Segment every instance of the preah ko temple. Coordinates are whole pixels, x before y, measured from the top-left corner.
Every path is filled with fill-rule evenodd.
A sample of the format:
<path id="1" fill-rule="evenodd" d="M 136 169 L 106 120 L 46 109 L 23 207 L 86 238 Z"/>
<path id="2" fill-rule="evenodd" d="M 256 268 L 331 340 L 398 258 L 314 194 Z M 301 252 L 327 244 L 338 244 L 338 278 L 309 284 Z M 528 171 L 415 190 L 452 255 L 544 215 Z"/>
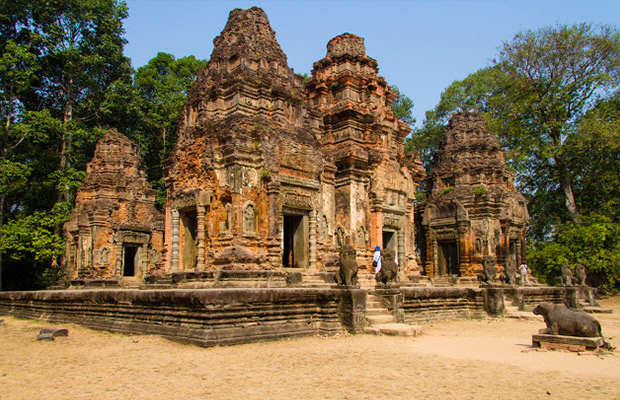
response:
<path id="1" fill-rule="evenodd" d="M 200 70 L 181 113 L 179 138 L 164 166 L 167 199 L 161 212 L 155 205 L 156 192 L 147 181 L 144 162 L 135 143 L 113 128 L 98 143 L 69 221 L 64 226 L 67 244 L 63 266 L 66 279 L 46 291 L 0 293 L 0 311 L 15 315 L 81 323 L 90 327 L 129 333 L 150 333 L 200 345 L 231 344 L 307 334 L 373 331 L 412 335 L 415 324 L 450 317 L 477 317 L 530 311 L 541 301 L 566 304 L 573 308 L 597 307 L 586 284 L 551 287 L 538 284 L 515 286 L 516 267 L 525 262 L 524 238 L 529 217 L 526 198 L 517 191 L 497 137 L 486 128 L 482 114 L 464 111 L 453 115 L 427 175 L 416 153 L 405 151 L 405 139 L 411 128 L 395 117 L 391 107 L 397 95 L 379 73 L 378 62 L 366 54 L 363 38 L 347 32 L 328 41 L 326 56 L 314 63 L 311 77 L 306 81 L 291 69 L 264 12 L 258 8 L 232 10 L 224 30 L 214 40 L 214 49 L 206 66 Z M 378 245 L 384 257 L 380 272 L 375 276 L 373 253 Z M 417 189 L 424 182 L 425 200 L 416 200 Z"/>
<path id="2" fill-rule="evenodd" d="M 519 263 L 527 218 L 525 199 L 515 190 L 496 136 L 486 131 L 480 114 L 456 114 L 435 158 L 432 174 L 426 178 L 427 199 L 416 216 L 415 191 L 426 174 L 415 154 L 404 152 L 404 142 L 411 129 L 395 117 L 390 107 L 396 96 L 378 72 L 378 62 L 366 55 L 363 38 L 347 33 L 329 40 L 326 57 L 314 63 L 312 77 L 304 87 L 301 77 L 292 72 L 262 9 L 234 10 L 223 32 L 216 38 L 208 66 L 200 71 L 182 113 L 179 140 L 165 167 L 168 200 L 163 214 L 154 209 L 154 192 L 147 184 L 143 164 L 134 144 L 117 132 L 110 131 L 100 142 L 87 171 L 86 184 L 80 189 L 72 219 L 67 225 L 66 275 L 72 279 L 85 278 L 124 280 L 185 271 L 234 270 L 299 271 L 306 275 L 338 270 L 339 251 L 345 243 L 354 246 L 362 273 L 372 274 L 372 250 L 375 246 L 394 250 L 402 282 L 409 276 L 473 276 L 482 271 L 482 256 L 495 255 L 500 265 L 507 259 Z M 420 218 L 420 238 L 416 239 L 416 218 Z"/>

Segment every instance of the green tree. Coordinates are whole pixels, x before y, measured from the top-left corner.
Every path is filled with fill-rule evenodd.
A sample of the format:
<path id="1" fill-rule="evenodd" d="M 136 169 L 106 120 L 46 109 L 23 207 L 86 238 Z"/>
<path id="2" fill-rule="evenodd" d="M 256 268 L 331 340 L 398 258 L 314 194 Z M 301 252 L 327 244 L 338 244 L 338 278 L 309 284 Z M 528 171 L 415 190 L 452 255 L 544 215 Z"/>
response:
<path id="1" fill-rule="evenodd" d="M 134 79 L 134 87 L 136 91 L 138 109 L 140 117 L 140 123 L 133 134 L 133 138 L 138 142 L 142 149 L 142 153 L 146 160 L 150 179 L 154 181 L 162 179 L 162 163 L 176 142 L 178 134 L 178 118 L 182 108 L 187 99 L 187 94 L 195 79 L 198 70 L 206 65 L 205 60 L 199 60 L 192 56 L 177 59 L 171 54 L 160 52 L 144 66 L 137 69 Z"/>
<path id="2" fill-rule="evenodd" d="M 580 214 L 573 190 L 574 185 L 569 169 L 569 162 L 564 151 L 565 142 L 576 131 L 583 116 L 595 105 L 597 100 L 620 87 L 620 35 L 614 28 L 606 26 L 596 29 L 586 23 L 572 26 L 560 26 L 517 34 L 512 41 L 502 45 L 497 65 L 508 75 L 509 84 L 505 93 L 509 102 L 504 103 L 505 118 L 510 122 L 515 122 L 522 128 L 517 136 L 513 136 L 515 142 L 534 159 L 534 163 L 545 170 L 549 176 L 553 176 L 563 193 L 565 206 L 573 222 L 578 223 Z"/>
<path id="3" fill-rule="evenodd" d="M 30 2 L 33 17 L 32 22 L 33 31 L 42 39 L 39 45 L 41 71 L 38 75 L 38 81 L 35 86 L 35 101 L 52 111 L 54 115 L 62 120 L 62 128 L 59 153 L 59 169 L 71 177 L 75 172 L 71 168 L 74 155 L 72 151 L 76 141 L 92 146 L 95 140 L 88 128 L 96 124 L 100 116 L 100 106 L 109 87 L 117 80 L 130 73 L 129 61 L 123 54 L 124 43 L 122 20 L 127 17 L 127 8 L 125 2 L 114 0 L 51 0 L 45 1 Z M 58 201 L 70 201 L 69 187 L 65 186 L 58 194 Z M 74 153 L 79 157 L 81 148 Z"/>
<path id="4" fill-rule="evenodd" d="M 437 149 L 442 135 L 445 131 L 450 118 L 453 113 L 461 111 L 481 111 L 490 117 L 491 104 L 495 99 L 495 93 L 501 93 L 501 89 L 505 86 L 505 74 L 496 67 L 486 67 L 471 74 L 464 79 L 453 82 L 447 89 L 442 92 L 439 104 L 432 110 L 426 111 L 422 127 L 414 129 L 410 138 L 407 142 L 407 148 L 419 150 L 424 164 L 428 168 L 433 155 Z"/>
<path id="5" fill-rule="evenodd" d="M 44 245 L 35 245 L 34 239 L 43 239 L 48 234 L 39 228 L 54 221 L 53 238 L 44 243 L 62 243 L 61 228 L 68 214 L 58 211 L 69 209 L 76 188 L 82 183 L 86 161 L 91 157 L 95 142 L 102 134 L 102 105 L 106 93 L 117 81 L 127 79 L 131 71 L 128 60 L 123 54 L 124 43 L 122 21 L 127 15 L 127 7 L 123 1 L 111 0 L 13 0 L 0 2 L 0 89 L 1 115 L 4 123 L 0 164 L 3 176 L 0 180 L 0 219 L 4 226 L 0 230 L 0 252 L 8 256 L 12 268 L 11 275 L 31 278 L 37 273 L 15 273 L 15 271 L 45 271 L 62 251 L 63 246 L 53 246 L 53 251 L 47 253 Z M 11 281 L 10 287 L 33 287 L 32 283 Z"/>
<path id="6" fill-rule="evenodd" d="M 397 86 L 393 85 L 389 87 L 397 96 L 393 102 L 391 106 L 393 112 L 396 118 L 404 122 L 411 127 L 415 124 L 416 120 L 413 116 L 413 110 L 414 104 L 412 100 L 407 96 L 400 91 Z"/>
<path id="7" fill-rule="evenodd" d="M 488 129 L 496 133 L 507 152 L 508 165 L 516 171 L 516 185 L 529 199 L 530 224 L 528 234 L 534 270 L 545 276 L 555 268 L 548 267 L 558 260 L 541 261 L 540 254 L 558 254 L 560 243 L 567 255 L 567 236 L 581 243 L 595 243 L 586 237 L 587 227 L 579 227 L 580 215 L 595 229 L 614 230 L 617 223 L 620 185 L 618 151 L 618 90 L 620 86 L 620 34 L 612 27 L 594 28 L 585 24 L 573 26 L 562 26 L 521 33 L 501 47 L 499 58 L 492 66 L 484 68 L 453 84 L 442 93 L 441 100 L 436 108 L 427 112 L 423 127 L 414 131 L 409 146 L 420 148 L 427 166 L 452 113 L 461 110 L 477 110 L 484 113 Z M 613 268 L 601 267 L 598 259 L 592 258 L 592 267 L 607 274 L 617 273 Z M 597 245 L 607 253 L 598 257 L 611 260 L 614 245 Z M 610 275 L 606 282 L 616 284 L 619 280 Z M 589 268 L 586 255 L 578 258 Z M 604 279 L 600 277 L 595 281 L 603 285 Z"/>

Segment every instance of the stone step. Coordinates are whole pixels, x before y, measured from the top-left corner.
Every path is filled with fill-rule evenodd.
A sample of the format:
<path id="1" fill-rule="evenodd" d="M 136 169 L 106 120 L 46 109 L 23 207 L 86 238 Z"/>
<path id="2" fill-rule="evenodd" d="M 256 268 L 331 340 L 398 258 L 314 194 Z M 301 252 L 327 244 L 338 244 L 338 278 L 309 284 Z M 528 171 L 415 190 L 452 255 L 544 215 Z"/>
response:
<path id="1" fill-rule="evenodd" d="M 612 309 L 602 308 L 603 307 L 589 306 L 590 305 L 582 307 L 582 311 L 588 313 L 609 313 L 609 314 L 613 313 L 613 310 Z"/>
<path id="2" fill-rule="evenodd" d="M 383 324 L 377 324 L 366 328 L 365 332 L 372 334 L 382 334 L 396 336 L 405 336 L 414 337 L 420 335 L 422 332 L 422 328 L 419 326 L 415 326 L 399 323 L 385 323 Z"/>
<path id="3" fill-rule="evenodd" d="M 380 315 L 367 315 L 366 318 L 367 321 L 370 326 L 373 326 L 377 324 L 395 323 L 395 321 L 394 317 L 390 314 L 387 315 L 384 314 Z"/>
<path id="4" fill-rule="evenodd" d="M 384 308 L 366 308 L 366 314 L 367 316 L 384 315 L 390 315 L 388 311 Z"/>

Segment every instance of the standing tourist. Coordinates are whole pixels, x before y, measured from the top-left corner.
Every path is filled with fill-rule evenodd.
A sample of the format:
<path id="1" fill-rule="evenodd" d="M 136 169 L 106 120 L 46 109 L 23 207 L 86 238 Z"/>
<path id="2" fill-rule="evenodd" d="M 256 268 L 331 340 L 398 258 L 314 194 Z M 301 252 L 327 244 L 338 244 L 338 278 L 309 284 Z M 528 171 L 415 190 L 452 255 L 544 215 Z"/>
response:
<path id="1" fill-rule="evenodd" d="M 381 253 L 380 246 L 375 246 L 375 251 L 373 257 L 373 267 L 375 267 L 375 277 L 380 272 L 381 268 Z"/>
<path id="2" fill-rule="evenodd" d="M 528 274 L 528 267 L 525 261 L 520 266 L 519 272 L 521 280 L 521 286 L 524 286 L 529 285 Z"/>

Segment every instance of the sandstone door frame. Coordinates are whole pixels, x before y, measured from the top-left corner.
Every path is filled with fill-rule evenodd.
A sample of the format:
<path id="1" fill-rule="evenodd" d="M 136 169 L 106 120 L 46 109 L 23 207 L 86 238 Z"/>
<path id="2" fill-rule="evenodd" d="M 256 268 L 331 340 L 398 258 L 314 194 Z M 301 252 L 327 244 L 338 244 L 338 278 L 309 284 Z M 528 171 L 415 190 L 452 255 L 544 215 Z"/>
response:
<path id="1" fill-rule="evenodd" d="M 310 212 L 306 210 L 302 210 L 287 208 L 282 210 L 281 227 L 281 236 L 282 268 L 291 268 L 300 269 L 305 271 L 310 268 Z"/>

